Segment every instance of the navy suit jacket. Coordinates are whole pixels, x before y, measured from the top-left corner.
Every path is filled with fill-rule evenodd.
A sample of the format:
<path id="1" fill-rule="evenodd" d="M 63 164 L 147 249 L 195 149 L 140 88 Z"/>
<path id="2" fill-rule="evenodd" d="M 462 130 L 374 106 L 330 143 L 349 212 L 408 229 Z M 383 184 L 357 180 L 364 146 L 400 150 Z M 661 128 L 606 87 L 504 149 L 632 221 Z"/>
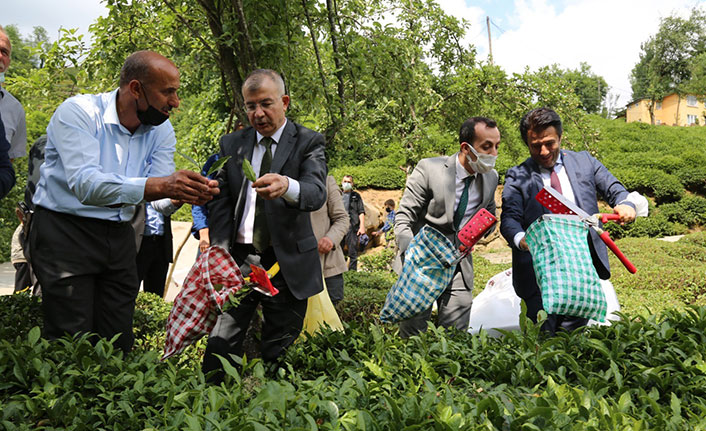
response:
<path id="1" fill-rule="evenodd" d="M 300 198 L 297 206 L 287 203 L 283 197 L 265 201 L 265 211 L 272 245 L 286 284 L 296 299 L 305 299 L 324 290 L 317 241 L 312 230 L 310 212 L 321 208 L 326 202 L 326 180 L 327 170 L 324 153 L 324 139 L 322 135 L 288 120 L 274 154 L 270 172 L 287 176 L 298 181 L 300 185 Z M 220 142 L 220 157 L 231 156 L 216 178 L 219 182 L 220 194 L 207 204 L 209 215 L 209 232 L 212 245 L 219 245 L 230 251 L 235 239 L 242 216 L 245 203 L 245 191 L 248 185 L 242 169 L 243 159 L 251 161 L 256 139 L 255 128 L 248 128 L 223 136 Z"/>
<path id="2" fill-rule="evenodd" d="M 551 214 L 534 198 L 544 186 L 539 166 L 532 158 L 527 158 L 523 163 L 508 170 L 502 195 L 501 232 L 512 248 L 513 283 L 517 295 L 527 299 L 539 290 L 536 280 L 530 253 L 517 248 L 514 243 L 514 237 L 518 232 L 525 231 L 538 218 L 544 214 Z M 608 170 L 605 166 L 587 152 L 577 152 L 561 150 L 565 170 L 570 181 L 577 205 L 589 214 L 598 214 L 597 193 L 612 207 L 622 203 L 633 206 L 632 204 L 624 201 L 629 193 L 625 188 Z M 597 272 L 602 279 L 608 279 L 610 275 L 607 248 L 595 231 L 591 228 L 589 246 Z"/>
<path id="3" fill-rule="evenodd" d="M 4 125 L 0 116 L 0 199 L 6 196 L 15 184 L 15 173 L 9 157 L 10 144 L 6 138 Z"/>

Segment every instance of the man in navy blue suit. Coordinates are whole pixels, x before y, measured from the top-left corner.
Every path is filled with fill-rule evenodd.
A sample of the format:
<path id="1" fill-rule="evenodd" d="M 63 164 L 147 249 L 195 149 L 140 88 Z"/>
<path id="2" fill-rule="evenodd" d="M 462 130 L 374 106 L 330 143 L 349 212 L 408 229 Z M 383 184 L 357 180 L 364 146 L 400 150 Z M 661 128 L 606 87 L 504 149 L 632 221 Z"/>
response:
<path id="1" fill-rule="evenodd" d="M 551 186 L 589 214 L 598 213 L 597 194 L 601 195 L 620 217 L 620 223 L 633 221 L 636 214 L 634 205 L 626 200 L 629 193 L 625 188 L 608 170 L 605 166 L 587 152 L 575 152 L 561 149 L 562 125 L 560 117 L 553 110 L 544 107 L 532 110 L 522 118 L 520 126 L 521 135 L 529 150 L 531 156 L 521 164 L 508 170 L 502 195 L 501 232 L 512 248 L 513 283 L 516 294 L 526 302 L 528 317 L 536 322 L 538 310 L 543 309 L 540 289 L 537 283 L 528 247 L 524 237 L 526 230 L 539 216 L 550 213 L 534 197 L 545 186 Z M 607 249 L 595 231 L 591 230 L 589 244 L 594 265 L 601 279 L 608 279 L 610 274 Z M 588 319 L 557 315 L 549 315 L 543 328 L 552 334 L 561 328 L 569 330 L 585 325 Z"/>

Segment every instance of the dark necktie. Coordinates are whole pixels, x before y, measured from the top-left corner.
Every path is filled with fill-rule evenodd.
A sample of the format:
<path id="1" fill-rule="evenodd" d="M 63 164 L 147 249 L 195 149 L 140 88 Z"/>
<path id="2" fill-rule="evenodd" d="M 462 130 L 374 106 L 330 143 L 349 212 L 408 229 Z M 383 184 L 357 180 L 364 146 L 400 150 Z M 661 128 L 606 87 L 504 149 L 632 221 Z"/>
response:
<path id="1" fill-rule="evenodd" d="M 562 192 L 561 184 L 555 169 L 553 168 L 551 169 L 550 178 L 550 186 L 561 194 Z"/>
<path id="2" fill-rule="evenodd" d="M 464 217 L 468 201 L 469 188 L 471 181 L 474 178 L 471 176 L 467 176 L 464 180 L 464 187 L 461 195 L 459 201 L 458 206 L 454 214 L 453 225 L 454 223 L 454 229 L 458 230 L 460 224 Z"/>
<path id="3" fill-rule="evenodd" d="M 270 236 L 265 211 L 265 205 L 264 200 L 258 194 L 256 198 L 255 213 L 253 231 L 253 245 L 258 252 L 262 252 L 270 246 Z M 273 142 L 272 138 L 268 137 L 264 137 L 260 142 L 266 149 L 262 159 L 258 178 L 269 172 L 271 166 L 272 158 L 271 146 Z"/>

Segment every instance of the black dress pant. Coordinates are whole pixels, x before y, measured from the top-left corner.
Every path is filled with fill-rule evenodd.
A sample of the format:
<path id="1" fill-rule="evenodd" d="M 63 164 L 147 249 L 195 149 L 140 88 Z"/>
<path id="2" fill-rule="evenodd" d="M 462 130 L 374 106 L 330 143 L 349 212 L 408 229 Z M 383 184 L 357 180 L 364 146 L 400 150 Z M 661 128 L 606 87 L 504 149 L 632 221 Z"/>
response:
<path id="1" fill-rule="evenodd" d="M 308 300 L 295 298 L 286 284 L 280 271 L 271 281 L 279 291 L 277 295 L 270 297 L 256 291 L 252 291 L 242 298 L 239 304 L 220 315 L 214 328 L 209 336 L 202 366 L 204 374 L 217 370 L 208 381 L 218 383 L 223 380 L 224 374 L 221 362 L 215 355 L 219 355 L 229 360 L 230 364 L 235 365 L 235 361 L 229 355 L 243 356 L 243 344 L 247 330 L 258 305 L 262 305 L 263 320 L 260 350 L 264 361 L 274 362 L 283 354 L 286 348 L 294 342 L 301 332 L 307 307 Z M 256 254 L 250 245 L 236 244 L 232 253 L 237 264 L 242 266 L 247 256 Z M 272 246 L 260 256 L 262 266 L 269 269 L 276 260 Z"/>
<path id="2" fill-rule="evenodd" d="M 42 308 L 44 321 L 43 336 L 49 339 L 55 339 L 67 334 L 71 335 L 84 332 L 92 332 L 109 339 L 119 333 L 115 346 L 126 352 L 130 350 L 135 340 L 132 329 L 135 300 L 139 287 L 136 271 L 136 254 L 133 229 L 129 223 L 121 223 L 60 213 L 37 207 L 30 235 L 33 268 L 42 287 Z"/>
<path id="3" fill-rule="evenodd" d="M 169 262 L 167 256 L 165 241 L 166 239 L 164 235 L 156 235 L 152 236 L 143 236 L 140 249 L 137 255 L 137 267 L 138 283 L 143 281 L 143 290 L 157 295 L 163 297 L 164 293 L 166 278 L 169 266 Z"/>

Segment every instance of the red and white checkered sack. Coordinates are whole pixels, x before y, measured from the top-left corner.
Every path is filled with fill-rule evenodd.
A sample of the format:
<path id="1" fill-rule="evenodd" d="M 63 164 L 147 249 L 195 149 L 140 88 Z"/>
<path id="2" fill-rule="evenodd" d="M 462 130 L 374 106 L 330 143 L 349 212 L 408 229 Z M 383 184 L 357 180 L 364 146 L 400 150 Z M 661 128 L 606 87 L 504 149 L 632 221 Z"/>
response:
<path id="1" fill-rule="evenodd" d="M 211 246 L 205 253 L 201 254 L 191 269 L 185 280 L 183 287 L 175 299 L 174 303 L 166 324 L 166 341 L 162 360 L 179 353 L 205 335 L 209 334 L 213 328 L 222 309 L 230 294 L 239 291 L 244 285 L 244 281 L 241 271 L 229 253 L 220 246 Z M 220 290 L 215 291 L 214 284 L 219 284 L 223 286 Z"/>

